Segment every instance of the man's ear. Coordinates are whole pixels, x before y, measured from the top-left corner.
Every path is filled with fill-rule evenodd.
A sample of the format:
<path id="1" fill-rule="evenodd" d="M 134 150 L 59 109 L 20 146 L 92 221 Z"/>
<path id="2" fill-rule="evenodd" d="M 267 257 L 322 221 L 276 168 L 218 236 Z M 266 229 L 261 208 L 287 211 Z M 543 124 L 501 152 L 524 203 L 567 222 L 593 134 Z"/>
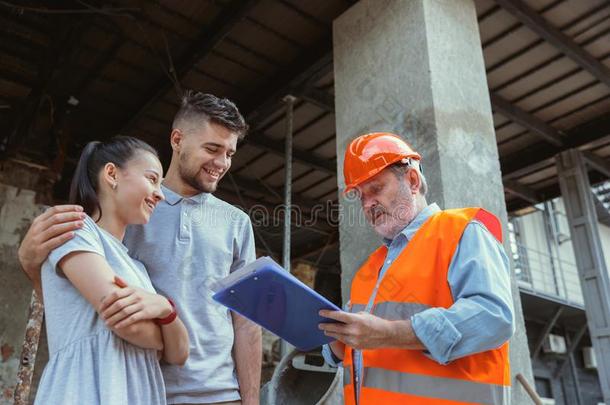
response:
<path id="1" fill-rule="evenodd" d="M 174 152 L 179 152 L 181 148 L 183 140 L 184 140 L 184 135 L 180 129 L 172 129 L 171 133 L 170 134 L 170 143 L 172 148 Z"/>
<path id="2" fill-rule="evenodd" d="M 421 187 L 421 179 L 417 171 L 417 170 L 411 168 L 406 171 L 405 175 L 407 178 L 408 183 L 410 186 L 411 193 L 415 195 L 418 194 Z"/>

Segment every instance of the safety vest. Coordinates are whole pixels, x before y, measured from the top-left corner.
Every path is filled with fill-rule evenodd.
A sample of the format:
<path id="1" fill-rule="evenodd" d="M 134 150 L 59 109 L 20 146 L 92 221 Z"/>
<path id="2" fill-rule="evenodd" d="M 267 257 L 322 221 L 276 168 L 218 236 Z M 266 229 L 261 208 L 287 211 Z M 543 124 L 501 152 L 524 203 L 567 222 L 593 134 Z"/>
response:
<path id="1" fill-rule="evenodd" d="M 462 404 L 469 403 L 504 404 L 508 401 L 510 390 L 509 342 L 498 348 L 457 359 L 446 365 L 442 365 L 429 358 L 420 350 L 386 348 L 362 351 L 363 367 L 359 404 Z M 408 320 L 416 313 L 432 307 L 449 308 L 454 302 L 447 278 L 450 263 L 466 226 L 474 219 L 482 223 L 498 241 L 502 242 L 502 232 L 499 220 L 492 214 L 480 208 L 465 208 L 441 211 L 428 218 L 406 247 L 387 270 L 379 286 L 371 313 L 388 320 Z M 350 312 L 359 312 L 364 310 L 378 281 L 378 275 L 387 254 L 387 247 L 383 246 L 374 251 L 356 274 L 352 282 Z M 344 356 L 344 398 L 346 404 L 356 404 L 353 362 L 353 348 L 346 346 Z"/>

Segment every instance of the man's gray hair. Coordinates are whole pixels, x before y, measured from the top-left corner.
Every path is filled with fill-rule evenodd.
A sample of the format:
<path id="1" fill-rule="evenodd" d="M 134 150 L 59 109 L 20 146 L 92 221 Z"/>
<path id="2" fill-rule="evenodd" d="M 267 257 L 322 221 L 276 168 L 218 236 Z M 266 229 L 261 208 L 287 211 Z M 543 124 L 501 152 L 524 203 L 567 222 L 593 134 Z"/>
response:
<path id="1" fill-rule="evenodd" d="M 409 170 L 415 170 L 419 176 L 420 180 L 420 194 L 425 197 L 427 195 L 428 189 L 427 181 L 420 169 L 419 163 L 403 163 L 400 162 L 393 164 L 389 167 L 399 180 L 401 180 L 404 178 L 404 174 Z"/>

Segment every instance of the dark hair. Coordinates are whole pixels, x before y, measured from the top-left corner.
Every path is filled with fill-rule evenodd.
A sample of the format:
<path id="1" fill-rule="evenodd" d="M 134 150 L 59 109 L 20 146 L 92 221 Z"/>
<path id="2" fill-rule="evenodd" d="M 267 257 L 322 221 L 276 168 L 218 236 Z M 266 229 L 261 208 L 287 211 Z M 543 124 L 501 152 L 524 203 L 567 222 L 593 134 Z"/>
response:
<path id="1" fill-rule="evenodd" d="M 144 151 L 149 152 L 158 157 L 157 151 L 151 146 L 145 142 L 136 138 L 125 136 L 116 136 L 105 142 L 93 141 L 88 143 L 84 148 L 82 152 L 71 183 L 69 201 L 73 204 L 81 205 L 86 213 L 91 217 L 96 210 L 100 211 L 98 221 L 102 215 L 99 199 L 97 194 L 99 190 L 98 177 L 99 173 L 107 163 L 114 163 L 117 167 L 122 168 L 131 160 L 138 151 Z"/>
<path id="2" fill-rule="evenodd" d="M 172 129 L 180 128 L 185 130 L 185 126 L 193 125 L 194 123 L 205 122 L 209 121 L 222 126 L 237 134 L 240 141 L 244 138 L 248 130 L 248 126 L 235 104 L 231 101 L 225 98 L 220 98 L 213 95 L 191 90 L 186 90 L 181 99 L 181 106 L 173 119 Z"/>

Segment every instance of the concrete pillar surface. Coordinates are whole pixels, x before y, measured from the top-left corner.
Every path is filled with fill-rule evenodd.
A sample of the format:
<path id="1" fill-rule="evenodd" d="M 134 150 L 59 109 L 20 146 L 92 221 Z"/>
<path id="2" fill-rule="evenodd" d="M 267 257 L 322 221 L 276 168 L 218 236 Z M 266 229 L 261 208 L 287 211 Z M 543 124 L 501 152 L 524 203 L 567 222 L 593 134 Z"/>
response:
<path id="1" fill-rule="evenodd" d="M 342 174 L 345 149 L 352 139 L 367 132 L 390 131 L 403 136 L 423 157 L 423 169 L 429 185 L 428 202 L 436 202 L 443 208 L 482 206 L 499 216 L 507 236 L 507 217 L 497 147 L 474 2 L 470 0 L 362 0 L 334 21 L 334 63 L 337 140 L 337 156 L 339 189 L 344 190 L 344 180 Z M 340 231 L 343 301 L 348 300 L 352 276 L 365 259 L 381 242 L 364 220 L 358 202 L 340 199 L 342 212 Z M 513 273 L 512 282 L 517 330 L 511 342 L 511 363 L 513 375 L 521 372 L 534 385 L 519 295 Z M 531 401 L 513 378 L 513 403 L 522 404 Z"/>

